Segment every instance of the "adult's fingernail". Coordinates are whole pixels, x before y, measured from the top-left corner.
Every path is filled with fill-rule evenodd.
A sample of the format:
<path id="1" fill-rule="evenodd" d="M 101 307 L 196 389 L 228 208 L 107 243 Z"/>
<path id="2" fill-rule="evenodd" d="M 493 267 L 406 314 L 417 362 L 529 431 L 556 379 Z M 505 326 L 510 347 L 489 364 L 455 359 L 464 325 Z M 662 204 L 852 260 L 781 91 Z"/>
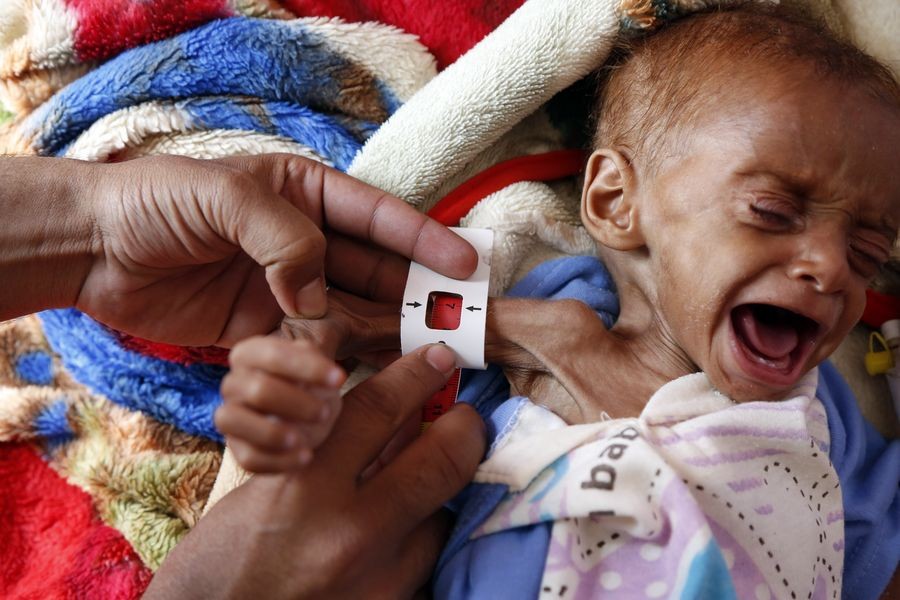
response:
<path id="1" fill-rule="evenodd" d="M 425 354 L 425 357 L 428 363 L 440 372 L 447 375 L 455 369 L 456 365 L 456 357 L 454 352 L 444 344 L 435 344 L 428 348 Z"/>
<path id="2" fill-rule="evenodd" d="M 305 448 L 299 451 L 297 456 L 298 464 L 301 466 L 305 466 L 311 462 L 313 455 L 311 449 Z"/>
<path id="3" fill-rule="evenodd" d="M 300 317 L 305 318 L 320 318 L 327 312 L 327 299 L 324 279 L 318 277 L 300 289 L 296 296 L 296 308 Z"/>
<path id="4" fill-rule="evenodd" d="M 448 413 L 462 411 L 470 411 L 474 412 L 472 405 L 462 402 L 457 402 L 451 406 Z M 486 435 L 486 425 L 482 418 L 478 418 L 477 422 L 480 426 L 480 431 L 482 435 Z"/>

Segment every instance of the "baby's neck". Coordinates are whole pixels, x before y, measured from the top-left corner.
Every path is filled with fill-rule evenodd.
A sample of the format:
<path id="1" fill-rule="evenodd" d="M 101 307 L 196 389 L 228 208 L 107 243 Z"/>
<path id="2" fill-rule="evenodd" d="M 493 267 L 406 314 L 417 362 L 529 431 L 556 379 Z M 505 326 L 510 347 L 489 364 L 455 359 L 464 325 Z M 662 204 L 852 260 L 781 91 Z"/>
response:
<path id="1" fill-rule="evenodd" d="M 514 391 L 548 407 L 570 423 L 596 421 L 604 412 L 615 418 L 637 416 L 653 393 L 666 382 L 697 370 L 671 338 L 652 310 L 649 300 L 637 289 L 619 288 L 622 311 L 613 330 L 607 330 L 597 314 L 586 305 L 574 300 L 553 301 L 506 298 L 492 299 L 488 312 L 487 360 L 504 366 Z"/>

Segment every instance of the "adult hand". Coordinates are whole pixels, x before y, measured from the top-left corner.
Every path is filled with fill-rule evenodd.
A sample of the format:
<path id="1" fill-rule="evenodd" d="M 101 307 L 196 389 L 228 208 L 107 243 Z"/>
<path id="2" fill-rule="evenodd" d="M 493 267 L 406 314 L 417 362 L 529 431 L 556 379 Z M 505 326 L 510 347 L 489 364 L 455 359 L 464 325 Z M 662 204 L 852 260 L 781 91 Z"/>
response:
<path id="1" fill-rule="evenodd" d="M 0 159 L 0 170 L 6 189 L 0 193 L 5 225 L 0 225 L 0 274 L 20 284 L 15 298 L 1 298 L 0 319 L 51 306 L 75 306 L 113 328 L 153 340 L 188 345 L 230 345 L 246 336 L 270 332 L 283 316 L 319 318 L 325 311 L 325 233 L 336 233 L 378 245 L 453 277 L 467 277 L 475 268 L 477 257 L 468 243 L 398 199 L 313 161 L 290 155 L 269 155 L 206 161 L 177 157 L 152 157 L 116 164 L 97 164 L 55 159 L 25 158 Z M 384 261 L 382 253 L 341 238 L 340 249 L 328 258 L 329 276 L 356 278 L 373 288 L 403 282 L 403 261 Z"/>
<path id="2" fill-rule="evenodd" d="M 446 347 L 435 345 L 407 355 L 352 390 L 345 398 L 345 407 L 329 439 L 319 448 L 315 461 L 303 471 L 292 475 L 257 476 L 225 497 L 170 554 L 154 578 L 144 598 L 223 598 L 262 597 L 275 600 L 282 598 L 409 598 L 427 581 L 447 532 L 447 523 L 435 511 L 469 481 L 484 451 L 483 423 L 471 408 L 461 404 L 446 414 L 381 470 L 366 479 L 361 475 L 396 432 L 449 377 L 455 360 Z"/>

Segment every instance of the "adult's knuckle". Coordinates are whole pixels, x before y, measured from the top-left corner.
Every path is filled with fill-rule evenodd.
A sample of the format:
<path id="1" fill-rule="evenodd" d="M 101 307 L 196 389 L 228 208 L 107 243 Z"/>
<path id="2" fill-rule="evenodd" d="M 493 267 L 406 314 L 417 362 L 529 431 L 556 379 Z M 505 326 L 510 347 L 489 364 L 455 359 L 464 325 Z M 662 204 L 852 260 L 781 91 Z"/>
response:
<path id="1" fill-rule="evenodd" d="M 244 195 L 255 191 L 260 185 L 254 175 L 247 171 L 242 169 L 220 169 L 218 179 L 221 189 L 226 196 L 238 199 L 246 199 Z"/>
<path id="2" fill-rule="evenodd" d="M 301 181 L 307 179 L 314 179 L 319 182 L 325 175 L 325 165 L 309 158 L 291 154 L 281 153 L 271 155 L 281 164 L 285 174 L 284 177 L 286 181 Z"/>
<path id="3" fill-rule="evenodd" d="M 419 246 L 423 243 L 426 231 L 429 222 L 427 218 L 424 214 L 418 213 L 421 214 L 421 219 L 417 225 L 415 231 L 416 232 L 408 252 L 410 256 L 414 256 L 418 255 Z"/>
<path id="4" fill-rule="evenodd" d="M 327 242 L 324 233 L 320 230 L 316 229 L 296 241 L 297 247 L 306 254 L 312 256 L 320 256 L 324 257 L 327 245 Z"/>
<path id="5" fill-rule="evenodd" d="M 390 204 L 394 201 L 394 197 L 386 192 L 381 192 L 374 201 L 372 206 L 371 217 L 369 222 L 368 235 L 369 239 L 375 239 L 383 217 L 384 211 L 389 208 Z"/>
<path id="6" fill-rule="evenodd" d="M 305 231 L 304 234 L 298 236 L 284 248 L 283 255 L 291 258 L 283 264 L 285 267 L 308 264 L 314 262 L 323 262 L 326 252 L 327 242 L 323 233 L 319 229 Z"/>

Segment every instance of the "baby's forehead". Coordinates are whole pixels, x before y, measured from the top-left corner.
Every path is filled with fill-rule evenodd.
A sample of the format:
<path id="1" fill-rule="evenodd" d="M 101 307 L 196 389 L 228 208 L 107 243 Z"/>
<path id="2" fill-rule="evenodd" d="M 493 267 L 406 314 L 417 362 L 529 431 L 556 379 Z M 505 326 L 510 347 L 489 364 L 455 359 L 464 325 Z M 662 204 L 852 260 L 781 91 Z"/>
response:
<path id="1" fill-rule="evenodd" d="M 680 140 L 662 134 L 681 128 L 689 131 L 694 122 L 731 109 L 734 102 L 750 107 L 762 96 L 773 96 L 801 85 L 814 86 L 826 81 L 863 89 L 869 95 L 900 109 L 900 88 L 887 69 L 851 45 L 838 39 L 816 24 L 777 9 L 749 5 L 735 10 L 724 10 L 686 17 L 620 50 L 605 73 L 595 114 L 598 124 L 594 142 L 596 147 L 623 146 L 652 153 L 660 146 L 668 150 Z M 791 115 L 772 113 L 768 118 L 789 121 Z"/>
<path id="2" fill-rule="evenodd" d="M 900 176 L 896 168 L 896 157 L 900 155 L 900 110 L 868 95 L 864 89 L 856 89 L 831 81 L 825 84 L 809 75 L 761 71 L 754 77 L 744 74 L 734 79 L 727 94 L 719 94 L 714 102 L 695 101 L 703 108 L 657 135 L 658 145 L 635 154 L 633 162 L 640 174 L 667 186 L 683 172 L 690 172 L 693 181 L 720 190 L 721 202 L 707 204 L 712 209 L 726 210 L 726 197 L 740 200 L 753 197 L 786 201 L 806 214 L 841 214 L 854 235 L 861 233 L 882 245 L 895 241 L 900 220 Z"/>

